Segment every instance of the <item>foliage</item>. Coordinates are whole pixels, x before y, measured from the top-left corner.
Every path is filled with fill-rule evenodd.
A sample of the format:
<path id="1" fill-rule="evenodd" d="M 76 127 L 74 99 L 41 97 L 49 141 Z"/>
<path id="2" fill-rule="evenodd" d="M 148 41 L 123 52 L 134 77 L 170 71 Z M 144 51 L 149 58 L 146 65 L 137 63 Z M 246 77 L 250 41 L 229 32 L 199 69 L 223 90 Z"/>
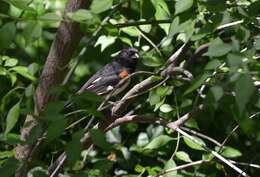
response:
<path id="1" fill-rule="evenodd" d="M 63 16 L 66 0 L 1 0 L 0 5 L 0 125 L 1 132 L 0 137 L 0 174 L 4 177 L 12 176 L 19 164 L 15 157 L 15 149 L 19 143 L 32 145 L 45 129 L 47 129 L 38 159 L 32 166 L 28 176 L 45 176 L 49 166 L 64 150 L 69 159 L 62 173 L 66 176 L 153 176 L 162 171 L 199 160 L 210 160 L 210 163 L 197 165 L 190 168 L 168 173 L 164 176 L 233 176 L 238 174 L 222 162 L 214 160 L 209 152 L 203 146 L 209 147 L 228 159 L 259 164 L 260 132 L 259 112 L 260 108 L 259 86 L 260 70 L 259 58 L 260 46 L 260 26 L 259 13 L 260 3 L 256 0 L 238 0 L 234 1 L 218 0 L 135 0 L 128 1 L 110 0 L 93 0 L 89 9 L 80 9 Z M 103 99 L 90 93 L 86 93 L 81 96 L 73 95 L 93 73 L 110 61 L 110 57 L 114 55 L 125 46 L 133 46 L 139 49 L 141 56 L 138 69 L 157 73 L 171 55 L 175 51 L 188 41 L 192 42 L 188 52 L 182 57 L 186 60 L 180 64 L 184 66 L 190 62 L 187 68 L 193 75 L 194 79 L 189 82 L 176 78 L 171 78 L 165 83 L 141 95 L 130 106 L 131 110 L 136 106 L 135 114 L 157 116 L 168 122 L 173 122 L 202 103 L 205 107 L 202 112 L 185 123 L 184 127 L 201 133 L 222 143 L 226 139 L 223 147 L 197 134 L 192 134 L 199 144 L 161 125 L 130 123 L 113 129 L 105 134 L 97 129 L 90 129 L 90 135 L 95 148 L 85 149 L 81 148 L 80 140 L 84 133 L 83 129 L 92 117 L 97 121 L 105 121 L 106 116 L 96 110 Z M 56 94 L 60 101 L 49 102 L 42 115 L 34 117 L 39 123 L 29 136 L 27 142 L 20 142 L 20 133 L 27 115 L 34 115 L 35 92 L 45 60 L 58 27 L 61 21 L 78 22 L 84 35 L 68 66 L 71 71 L 76 64 L 77 66 L 66 86 L 54 86 L 49 92 Z M 208 49 L 203 55 L 196 58 L 194 54 L 203 44 L 208 44 Z M 257 176 L 259 169 L 238 166 L 252 176 Z M 72 100 L 74 104 L 73 110 L 64 111 L 63 107 L 65 100 Z M 131 86 L 145 79 L 146 75 L 139 75 L 131 81 Z M 231 130 L 238 124 L 240 130 Z M 78 54 L 85 48 L 83 55 Z"/>

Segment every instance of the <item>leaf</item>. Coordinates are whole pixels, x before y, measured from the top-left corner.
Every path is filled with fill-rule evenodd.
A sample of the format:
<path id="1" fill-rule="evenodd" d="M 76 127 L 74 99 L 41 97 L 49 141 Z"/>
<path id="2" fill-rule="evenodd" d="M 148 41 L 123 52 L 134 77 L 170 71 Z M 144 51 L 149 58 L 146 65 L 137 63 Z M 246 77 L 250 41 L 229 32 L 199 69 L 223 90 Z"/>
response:
<path id="1" fill-rule="evenodd" d="M 153 55 L 149 54 L 147 54 L 143 56 L 142 59 L 142 63 L 147 66 L 152 67 L 158 67 L 162 65 L 163 63 L 162 59 Z"/>
<path id="2" fill-rule="evenodd" d="M 140 27 L 139 25 L 140 29 L 146 33 L 149 33 L 151 31 L 152 27 L 151 25 L 140 25 Z M 144 19 L 140 19 L 140 21 L 147 21 Z"/>
<path id="3" fill-rule="evenodd" d="M 33 22 L 29 23 L 28 22 L 23 32 L 24 37 L 26 41 L 26 43 L 27 45 L 34 41 L 35 41 L 35 40 L 40 38 L 42 34 L 42 27 L 39 23 Z"/>
<path id="4" fill-rule="evenodd" d="M 55 139 L 56 139 L 62 135 L 67 125 L 67 119 L 63 118 L 64 119 L 60 119 L 53 122 L 49 123 L 48 129 L 46 137 L 46 142 L 49 143 Z"/>
<path id="5" fill-rule="evenodd" d="M 235 97 L 238 108 L 240 113 L 242 113 L 244 111 L 246 104 L 250 101 L 250 97 L 251 97 L 255 89 L 254 87 L 254 83 L 253 83 L 252 79 L 249 74 L 241 74 L 240 78 L 237 81 L 235 85 L 235 91 L 236 95 Z"/>
<path id="6" fill-rule="evenodd" d="M 144 147 L 144 149 L 157 149 L 163 146 L 169 142 L 173 140 L 173 138 L 169 136 L 165 135 L 161 135 L 157 137 L 152 140 L 149 144 Z"/>
<path id="7" fill-rule="evenodd" d="M 197 137 L 193 136 L 192 136 L 194 141 L 193 141 L 186 137 L 184 137 L 184 141 L 186 145 L 187 145 L 191 148 L 197 150 L 205 150 L 201 147 L 206 145 L 203 140 Z M 195 141 L 197 142 L 194 142 Z"/>
<path id="8" fill-rule="evenodd" d="M 226 54 L 231 51 L 232 47 L 230 44 L 223 43 L 223 41 L 219 38 L 217 38 L 211 42 L 209 46 L 208 50 L 204 55 L 204 56 L 217 57 L 222 56 Z"/>
<path id="9" fill-rule="evenodd" d="M 99 45 L 101 45 L 101 52 L 103 52 L 106 48 L 114 43 L 117 37 L 111 36 L 107 36 L 103 35 L 99 37 L 95 45 L 95 47 Z"/>
<path id="10" fill-rule="evenodd" d="M 178 33 L 180 28 L 179 25 L 180 22 L 178 21 L 180 21 L 178 16 L 174 18 L 170 26 L 169 32 L 168 36 L 171 37 L 172 37 L 177 33 Z"/>
<path id="11" fill-rule="evenodd" d="M 118 144 L 122 142 L 122 136 L 120 132 L 120 128 L 118 127 L 116 127 L 106 133 L 106 138 L 108 142 L 114 144 Z"/>
<path id="12" fill-rule="evenodd" d="M 79 10 L 72 12 L 70 12 L 66 15 L 72 20 L 78 22 L 89 22 L 91 23 L 92 18 L 93 20 L 93 16 L 91 12 L 91 11 L 83 9 L 79 9 Z"/>
<path id="13" fill-rule="evenodd" d="M 11 85 L 14 86 L 15 82 L 17 81 L 17 77 L 15 73 L 9 73 L 9 75 L 8 75 L 11 81 Z"/>
<path id="14" fill-rule="evenodd" d="M 18 60 L 16 58 L 12 58 L 8 56 L 4 56 L 1 58 L 5 61 L 4 66 L 8 67 L 12 67 L 18 64 Z"/>
<path id="15" fill-rule="evenodd" d="M 193 4 L 193 0 L 178 0 L 175 5 L 175 15 L 179 14 L 191 8 Z"/>
<path id="16" fill-rule="evenodd" d="M 90 8 L 92 12 L 97 14 L 105 11 L 111 8 L 113 4 L 113 0 L 93 0 L 92 4 L 91 4 Z"/>
<path id="17" fill-rule="evenodd" d="M 256 50 L 260 50 L 260 36 L 259 36 L 255 38 L 254 45 L 256 49 Z"/>
<path id="18" fill-rule="evenodd" d="M 20 101 L 14 105 L 9 111 L 7 115 L 6 121 L 6 125 L 5 134 L 7 134 L 13 129 L 17 122 L 20 114 Z"/>
<path id="19" fill-rule="evenodd" d="M 157 95 L 155 91 L 150 91 L 149 94 L 149 98 L 148 99 L 151 106 L 152 106 L 160 102 L 160 100 L 161 100 L 159 95 L 158 94 Z"/>
<path id="20" fill-rule="evenodd" d="M 221 62 L 219 60 L 215 59 L 210 61 L 209 61 L 205 67 L 205 70 L 216 70 L 221 64 Z"/>
<path id="21" fill-rule="evenodd" d="M 156 10 L 155 14 L 155 18 L 156 20 L 160 20 L 169 19 L 170 15 L 170 13 L 167 5 L 165 1 L 163 0 L 151 0 L 151 1 L 153 5 Z M 170 24 L 159 24 L 160 27 L 164 30 L 167 35 L 169 31 Z"/>
<path id="22" fill-rule="evenodd" d="M 0 159 L 3 159 L 13 157 L 15 154 L 14 148 L 13 150 L 7 151 L 1 151 L 0 154 Z"/>
<path id="23" fill-rule="evenodd" d="M 50 102 L 46 105 L 43 113 L 44 119 L 45 120 L 52 121 L 56 121 L 63 118 L 64 117 L 59 117 L 63 115 L 62 114 L 58 114 L 63 110 L 64 106 L 64 102 L 62 101 L 52 101 Z"/>
<path id="24" fill-rule="evenodd" d="M 28 71 L 31 75 L 35 75 L 39 70 L 39 64 L 35 63 L 33 63 L 28 66 Z"/>
<path id="25" fill-rule="evenodd" d="M 243 61 L 244 58 L 245 60 L 245 56 L 242 55 L 237 53 L 229 53 L 227 56 L 227 60 L 229 67 L 230 65 L 230 70 L 234 72 L 237 72 L 237 69 L 242 65 Z"/>
<path id="26" fill-rule="evenodd" d="M 242 153 L 238 150 L 232 147 L 226 146 L 225 146 L 221 152 L 221 156 L 222 155 L 227 158 L 236 158 L 242 156 Z"/>
<path id="27" fill-rule="evenodd" d="M 137 145 L 142 147 L 148 144 L 149 142 L 149 138 L 147 134 L 148 133 L 141 132 L 138 136 L 137 141 L 136 145 L 137 143 Z"/>
<path id="28" fill-rule="evenodd" d="M 175 164 L 174 160 L 171 159 L 167 161 L 164 167 L 164 171 L 165 170 L 171 169 L 176 167 L 176 162 Z M 177 171 L 172 171 L 174 172 L 167 173 L 164 175 L 162 176 L 165 177 L 173 177 L 177 176 Z"/>
<path id="29" fill-rule="evenodd" d="M 190 87 L 184 92 L 184 95 L 186 95 L 190 93 L 202 85 L 205 81 L 210 75 L 209 73 L 204 73 L 204 74 L 194 80 Z"/>
<path id="30" fill-rule="evenodd" d="M 7 159 L 2 165 L 1 163 L 0 171 L 1 177 L 13 177 L 11 176 L 15 175 L 15 170 L 13 169 L 16 169 L 18 167 L 19 163 L 20 162 L 16 159 L 14 158 L 11 158 Z"/>
<path id="31" fill-rule="evenodd" d="M 69 166 L 70 166 L 74 165 L 76 161 L 80 159 L 81 152 L 83 148 L 80 142 L 81 137 L 84 135 L 84 130 L 81 130 L 73 134 L 72 139 L 73 140 L 69 142 L 66 147 L 65 150 L 66 153 Z"/>
<path id="32" fill-rule="evenodd" d="M 15 36 L 16 32 L 16 27 L 14 22 L 10 22 L 8 23 L 7 23 L 3 26 L 2 27 L 0 30 L 0 51 L 4 49 L 9 47 L 13 40 Z"/>
<path id="33" fill-rule="evenodd" d="M 99 147 L 105 150 L 110 150 L 111 148 L 111 144 L 109 144 L 106 140 L 106 136 L 105 138 L 104 132 L 103 134 L 100 130 L 96 129 L 91 129 L 90 131 L 90 135 L 93 143 Z"/>
<path id="34" fill-rule="evenodd" d="M 180 160 L 181 160 L 185 162 L 192 162 L 192 161 L 187 153 L 183 151 L 180 151 L 176 152 L 176 157 Z"/>
<path id="35" fill-rule="evenodd" d="M 170 106 L 172 105 L 166 104 L 164 104 L 160 106 L 160 111 L 164 113 L 168 113 L 172 111 L 174 109 Z"/>
<path id="36" fill-rule="evenodd" d="M 14 71 L 24 77 L 32 81 L 34 81 L 37 79 L 32 75 L 30 74 L 27 67 L 21 66 L 18 66 L 14 67 L 8 70 L 10 71 Z"/>
<path id="37" fill-rule="evenodd" d="M 26 140 L 26 144 L 32 145 L 33 144 L 38 140 L 39 136 L 41 136 L 44 130 L 45 131 L 45 129 L 44 129 L 42 123 L 38 123 L 37 125 L 33 127 L 29 134 L 29 135 Z M 31 118 L 33 119 L 32 116 Z"/>
<path id="38" fill-rule="evenodd" d="M 173 90 L 173 87 L 169 86 L 161 86 L 156 89 L 156 93 L 161 96 L 171 95 Z"/>
<path id="39" fill-rule="evenodd" d="M 215 85 L 217 86 L 214 86 L 210 88 L 210 92 L 212 93 L 212 97 L 213 96 L 215 101 L 219 101 L 222 97 L 224 95 L 224 91 L 223 91 L 222 87 Z"/>
<path id="40" fill-rule="evenodd" d="M 98 160 L 97 163 L 96 161 L 93 168 L 95 169 L 99 169 L 101 171 L 105 173 L 108 173 L 111 169 L 113 166 L 113 162 L 109 160 L 105 159 L 100 159 L 102 160 Z M 103 175 L 98 175 L 101 176 Z"/>
<path id="41" fill-rule="evenodd" d="M 54 12 L 52 13 L 46 13 L 43 15 L 38 17 L 38 19 L 43 21 L 58 22 L 62 20 L 62 17 L 57 14 Z"/>
<path id="42" fill-rule="evenodd" d="M 3 1 L 7 2 L 20 9 L 32 11 L 34 10 L 32 8 L 28 6 L 30 4 L 31 0 L 5 0 Z"/>
<path id="43" fill-rule="evenodd" d="M 122 28 L 122 31 L 130 36 L 134 37 L 138 37 L 139 35 L 139 31 L 135 28 L 137 27 L 124 27 L 126 28 Z"/>

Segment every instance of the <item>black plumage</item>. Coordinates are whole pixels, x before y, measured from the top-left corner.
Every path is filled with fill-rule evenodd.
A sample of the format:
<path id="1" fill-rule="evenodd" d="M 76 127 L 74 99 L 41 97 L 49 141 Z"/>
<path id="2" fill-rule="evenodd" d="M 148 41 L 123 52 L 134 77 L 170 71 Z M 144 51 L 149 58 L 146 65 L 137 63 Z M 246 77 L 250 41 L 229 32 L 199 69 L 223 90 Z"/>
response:
<path id="1" fill-rule="evenodd" d="M 138 50 L 134 48 L 127 48 L 120 51 L 120 52 L 112 61 L 112 62 L 106 65 L 94 74 L 81 88 L 76 94 L 80 94 L 87 90 L 95 93 L 98 95 L 104 95 L 108 94 L 111 90 L 113 90 L 115 85 L 117 85 L 120 81 L 122 79 L 135 71 L 139 56 L 138 54 Z M 114 91 L 112 92 L 118 93 L 123 90 L 126 86 L 122 86 L 118 89 L 122 89 L 119 91 Z"/>

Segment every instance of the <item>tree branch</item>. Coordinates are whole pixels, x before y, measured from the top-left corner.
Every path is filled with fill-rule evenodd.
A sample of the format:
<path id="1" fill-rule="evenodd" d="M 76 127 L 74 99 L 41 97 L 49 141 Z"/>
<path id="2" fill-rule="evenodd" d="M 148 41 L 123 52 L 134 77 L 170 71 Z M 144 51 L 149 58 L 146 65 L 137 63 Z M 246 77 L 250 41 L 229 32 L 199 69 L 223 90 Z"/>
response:
<path id="1" fill-rule="evenodd" d="M 54 40 L 51 47 L 42 72 L 39 83 L 36 90 L 35 109 L 35 115 L 40 115 L 43 110 L 45 105 L 50 101 L 56 99 L 55 95 L 48 94 L 51 87 L 61 84 L 65 74 L 65 67 L 69 61 L 73 54 L 82 36 L 80 29 L 80 25 L 75 22 L 69 22 L 65 20 L 61 22 Z M 21 161 L 25 163 L 30 159 L 32 159 L 33 153 L 34 145 L 23 145 L 25 144 L 16 146 L 16 158 Z M 76 11 L 77 9 L 86 8 L 90 5 L 90 0 L 70 0 L 66 6 L 64 14 L 66 19 L 66 13 Z M 25 124 L 21 131 L 21 140 L 25 142 L 31 131 L 38 123 L 36 119 L 29 115 L 25 120 Z M 21 166 L 17 171 L 16 176 L 24 176 L 27 170 Z"/>

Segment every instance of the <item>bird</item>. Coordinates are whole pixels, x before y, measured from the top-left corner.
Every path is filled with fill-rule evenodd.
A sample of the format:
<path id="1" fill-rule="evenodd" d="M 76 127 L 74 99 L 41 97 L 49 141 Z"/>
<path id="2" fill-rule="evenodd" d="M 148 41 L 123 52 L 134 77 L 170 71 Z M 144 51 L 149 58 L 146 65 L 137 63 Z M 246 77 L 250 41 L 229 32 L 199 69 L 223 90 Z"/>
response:
<path id="1" fill-rule="evenodd" d="M 125 88 L 129 85 L 130 79 L 126 79 L 123 83 L 120 83 L 120 85 L 118 85 L 120 81 L 135 72 L 136 68 L 139 58 L 139 53 L 137 49 L 132 47 L 128 47 L 121 50 L 118 55 L 113 58 L 112 61 L 100 69 L 86 81 L 84 85 L 76 92 L 76 96 L 82 94 L 87 91 L 89 91 L 99 96 L 103 96 L 106 97 L 106 95 L 115 96 L 122 92 Z M 72 106 L 74 104 L 70 101 L 66 101 L 64 105 L 64 108 L 68 108 Z"/>
<path id="2" fill-rule="evenodd" d="M 132 47 L 127 47 L 129 48 L 122 49 L 117 56 L 114 57 L 114 59 L 99 70 L 91 77 L 89 78 L 85 84 L 81 87 L 77 93 L 77 94 L 81 94 L 85 92 L 85 91 L 89 91 L 95 93 L 96 95 L 105 96 L 112 92 L 112 96 L 115 96 L 125 89 L 129 83 L 128 79 L 122 84 L 117 88 L 115 87 L 120 81 L 128 76 L 134 72 L 135 72 L 136 68 L 139 58 L 139 53 L 137 49 Z"/>

